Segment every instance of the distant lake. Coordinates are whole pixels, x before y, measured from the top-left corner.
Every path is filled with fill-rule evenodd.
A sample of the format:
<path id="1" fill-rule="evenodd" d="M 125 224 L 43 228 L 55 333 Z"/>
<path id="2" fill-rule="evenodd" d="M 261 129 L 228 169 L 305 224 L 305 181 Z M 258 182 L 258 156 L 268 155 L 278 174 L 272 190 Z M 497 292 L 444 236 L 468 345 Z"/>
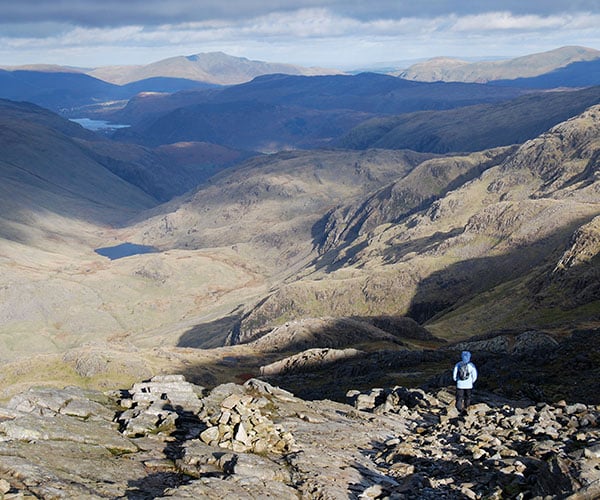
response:
<path id="1" fill-rule="evenodd" d="M 128 243 L 124 243 L 115 246 L 98 248 L 94 250 L 98 254 L 113 260 L 139 254 L 159 252 L 157 248 L 150 246 Z"/>
<path id="2" fill-rule="evenodd" d="M 121 128 L 125 128 L 130 127 L 130 125 L 120 124 L 114 124 L 104 120 L 97 120 L 86 118 L 74 118 L 69 120 L 77 123 L 87 129 L 95 131 L 106 130 L 113 130 Z"/>

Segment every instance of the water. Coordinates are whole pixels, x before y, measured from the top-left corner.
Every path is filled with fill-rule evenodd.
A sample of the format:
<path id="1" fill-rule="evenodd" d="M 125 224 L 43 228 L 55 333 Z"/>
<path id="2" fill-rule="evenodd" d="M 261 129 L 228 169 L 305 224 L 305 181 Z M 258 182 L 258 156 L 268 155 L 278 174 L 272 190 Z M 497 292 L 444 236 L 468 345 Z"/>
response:
<path id="1" fill-rule="evenodd" d="M 130 127 L 130 125 L 122 124 L 114 124 L 104 120 L 97 120 L 86 118 L 73 118 L 69 120 L 79 124 L 85 128 L 94 131 L 98 131 L 115 130 L 121 128 L 125 128 Z"/>
<path id="2" fill-rule="evenodd" d="M 118 259 L 134 255 L 158 252 L 157 248 L 150 246 L 128 243 L 124 243 L 115 246 L 98 248 L 94 250 L 97 253 L 112 260 Z"/>

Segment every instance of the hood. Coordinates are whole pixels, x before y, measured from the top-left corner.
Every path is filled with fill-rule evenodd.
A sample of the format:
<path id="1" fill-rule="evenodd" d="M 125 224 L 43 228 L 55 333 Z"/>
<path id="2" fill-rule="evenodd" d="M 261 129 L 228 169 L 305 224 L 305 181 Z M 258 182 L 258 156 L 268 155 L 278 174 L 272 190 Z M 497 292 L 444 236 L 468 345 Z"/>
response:
<path id="1" fill-rule="evenodd" d="M 471 353 L 468 351 L 462 351 L 461 358 L 462 356 L 462 361 L 465 363 L 469 363 L 471 358 Z"/>

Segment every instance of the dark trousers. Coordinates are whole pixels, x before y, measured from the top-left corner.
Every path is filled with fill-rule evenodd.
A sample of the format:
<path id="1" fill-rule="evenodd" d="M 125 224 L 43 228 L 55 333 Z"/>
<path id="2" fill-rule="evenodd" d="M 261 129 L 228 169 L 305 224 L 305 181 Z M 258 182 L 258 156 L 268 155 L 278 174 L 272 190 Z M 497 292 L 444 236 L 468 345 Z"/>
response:
<path id="1" fill-rule="evenodd" d="M 464 389 L 456 388 L 456 407 L 459 412 L 466 410 L 470 406 L 471 400 L 472 389 Z"/>

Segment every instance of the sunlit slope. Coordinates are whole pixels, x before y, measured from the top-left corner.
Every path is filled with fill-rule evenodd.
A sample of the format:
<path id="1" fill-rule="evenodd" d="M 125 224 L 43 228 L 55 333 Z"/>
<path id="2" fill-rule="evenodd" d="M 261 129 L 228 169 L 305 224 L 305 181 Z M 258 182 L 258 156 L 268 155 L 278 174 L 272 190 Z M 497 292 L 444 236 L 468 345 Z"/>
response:
<path id="1" fill-rule="evenodd" d="M 464 177 L 464 183 L 456 185 L 456 177 L 436 176 L 453 188 L 436 187 L 423 205 L 422 183 L 411 184 L 409 177 L 417 174 L 420 168 L 446 173 L 460 168 L 475 171 L 469 161 L 453 158 L 433 160 L 422 165 L 403 180 L 393 183 L 376 195 L 332 213 L 327 225 L 329 229 L 322 255 L 305 278 L 278 288 L 246 314 L 237 335 L 239 342 L 250 339 L 285 321 L 305 317 L 395 314 L 408 314 L 429 326 L 440 337 L 459 338 L 496 329 L 554 327 L 599 321 L 600 310 L 596 276 L 598 272 L 597 217 L 600 213 L 600 187 L 598 176 L 600 152 L 600 108 L 593 108 L 526 143 L 505 157 L 496 156 L 497 162 L 482 157 L 481 173 Z"/>

